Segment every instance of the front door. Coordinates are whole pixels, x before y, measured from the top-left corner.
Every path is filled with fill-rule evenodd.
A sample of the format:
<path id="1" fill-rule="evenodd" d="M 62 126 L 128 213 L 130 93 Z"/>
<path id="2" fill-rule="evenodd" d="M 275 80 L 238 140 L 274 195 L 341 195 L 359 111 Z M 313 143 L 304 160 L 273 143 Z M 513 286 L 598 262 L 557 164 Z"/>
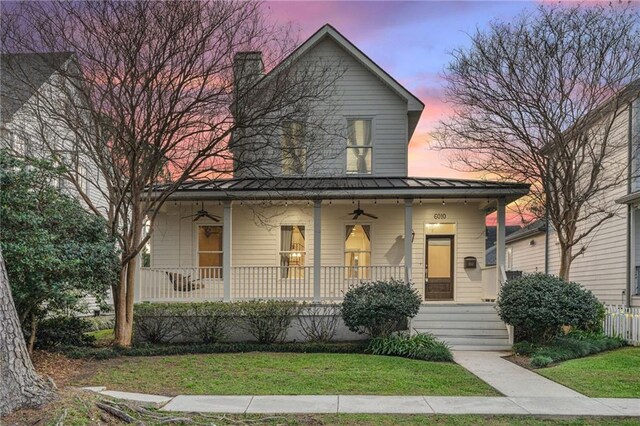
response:
<path id="1" fill-rule="evenodd" d="M 426 242 L 425 279 L 425 300 L 453 300 L 454 296 L 453 284 L 454 262 L 454 236 L 426 236 Z"/>

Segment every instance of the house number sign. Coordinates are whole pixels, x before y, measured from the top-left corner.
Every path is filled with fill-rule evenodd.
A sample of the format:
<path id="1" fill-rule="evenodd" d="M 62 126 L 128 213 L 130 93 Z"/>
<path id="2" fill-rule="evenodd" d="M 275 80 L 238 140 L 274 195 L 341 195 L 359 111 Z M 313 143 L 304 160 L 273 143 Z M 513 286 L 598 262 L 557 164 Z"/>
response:
<path id="1" fill-rule="evenodd" d="M 433 215 L 434 219 L 439 220 L 446 219 L 446 213 L 436 213 Z"/>

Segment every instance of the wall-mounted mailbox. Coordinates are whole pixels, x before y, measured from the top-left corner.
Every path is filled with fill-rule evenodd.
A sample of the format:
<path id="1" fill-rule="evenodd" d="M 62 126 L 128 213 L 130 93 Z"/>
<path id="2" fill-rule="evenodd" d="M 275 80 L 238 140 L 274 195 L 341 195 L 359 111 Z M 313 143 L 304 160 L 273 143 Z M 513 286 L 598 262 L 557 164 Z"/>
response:
<path id="1" fill-rule="evenodd" d="M 477 261 L 476 257 L 472 257 L 470 256 L 464 258 L 464 268 L 467 269 L 473 269 L 477 268 Z"/>

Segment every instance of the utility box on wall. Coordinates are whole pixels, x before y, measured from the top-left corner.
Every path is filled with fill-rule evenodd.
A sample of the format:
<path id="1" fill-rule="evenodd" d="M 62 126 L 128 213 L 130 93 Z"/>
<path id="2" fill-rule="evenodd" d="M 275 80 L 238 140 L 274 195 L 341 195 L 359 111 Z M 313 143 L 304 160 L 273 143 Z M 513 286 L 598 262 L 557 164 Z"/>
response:
<path id="1" fill-rule="evenodd" d="M 464 268 L 467 269 L 473 269 L 477 268 L 477 261 L 476 257 L 469 256 L 464 258 Z"/>

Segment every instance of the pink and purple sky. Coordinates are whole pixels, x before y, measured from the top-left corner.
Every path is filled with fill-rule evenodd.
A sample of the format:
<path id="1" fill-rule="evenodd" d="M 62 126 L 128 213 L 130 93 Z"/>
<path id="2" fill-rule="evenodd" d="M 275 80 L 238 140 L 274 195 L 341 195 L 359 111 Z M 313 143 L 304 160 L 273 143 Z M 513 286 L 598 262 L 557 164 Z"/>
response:
<path id="1" fill-rule="evenodd" d="M 371 58 L 425 103 L 425 108 L 417 129 L 410 143 L 409 164 L 409 175 L 417 176 L 475 178 L 472 174 L 458 172 L 448 167 L 446 154 L 430 149 L 429 133 L 441 118 L 445 118 L 450 110 L 443 97 L 443 82 L 440 76 L 450 59 L 449 53 L 455 48 L 469 46 L 469 34 L 486 27 L 493 19 L 509 20 L 526 10 L 532 10 L 537 6 L 535 2 L 477 1 L 459 2 L 453 1 L 269 1 L 264 5 L 272 20 L 284 23 L 291 22 L 300 32 L 301 41 L 305 39 L 326 23 L 330 23 Z"/>

